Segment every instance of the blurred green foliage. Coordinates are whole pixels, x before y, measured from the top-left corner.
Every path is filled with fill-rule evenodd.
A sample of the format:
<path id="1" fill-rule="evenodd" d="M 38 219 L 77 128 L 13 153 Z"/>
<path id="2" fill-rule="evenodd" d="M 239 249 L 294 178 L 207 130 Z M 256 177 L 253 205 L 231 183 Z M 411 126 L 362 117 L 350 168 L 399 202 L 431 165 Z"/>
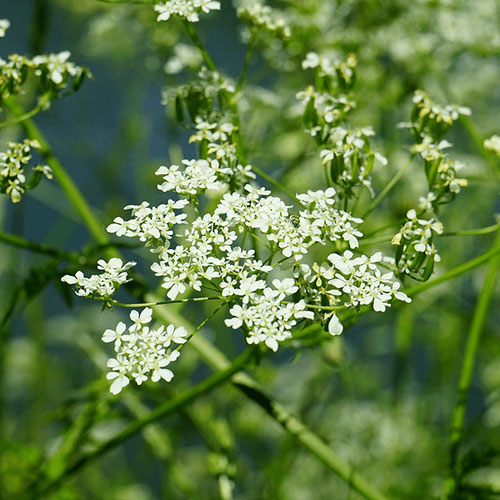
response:
<path id="1" fill-rule="evenodd" d="M 390 159 L 388 165 L 374 170 L 374 188 L 378 193 L 406 162 L 412 137 L 395 125 L 408 119 L 413 91 L 422 87 L 438 100 L 470 106 L 473 114 L 448 134 L 454 157 L 465 162 L 469 185 L 441 216 L 447 232 L 491 226 L 499 209 L 500 161 L 482 148 L 482 140 L 500 131 L 500 1 L 418 0 L 283 0 L 270 3 L 286 13 L 294 35 L 288 40 L 259 36 L 240 104 L 242 130 L 248 159 L 292 189 L 324 188 L 325 181 L 312 139 L 302 131 L 295 95 L 310 83 L 299 65 L 308 51 L 357 56 L 359 73 L 354 92 L 358 105 L 352 119 L 357 126 L 373 125 L 378 149 Z M 341 336 L 309 347 L 281 349 L 278 355 L 263 357 L 253 374 L 273 395 L 326 441 L 332 449 L 392 499 L 439 498 L 448 465 L 448 436 L 459 371 L 468 329 L 485 275 L 484 267 L 454 281 L 448 282 L 383 315 L 368 314 Z M 190 148 L 185 131 L 175 124 L 175 106 L 161 106 L 161 91 L 189 81 L 197 71 L 188 67 L 176 75 L 163 71 L 179 43 L 190 43 L 181 22 L 157 23 L 151 5 L 113 5 L 95 0 L 36 0 L 31 7 L 10 5 L 0 17 L 10 17 L 18 41 L 35 52 L 70 49 L 76 62 L 90 68 L 95 77 L 78 94 L 55 104 L 39 120 L 56 153 L 74 176 L 106 226 L 124 205 L 148 199 L 155 190 L 154 169 L 160 164 L 175 163 Z M 109 395 L 103 374 L 107 356 L 99 338 L 115 320 L 110 312 L 74 299 L 69 309 L 54 283 L 71 267 L 68 262 L 0 245 L 0 498 L 15 499 L 31 484 L 75 426 L 79 431 L 61 457 L 67 462 L 113 435 L 132 419 L 190 387 L 208 373 L 192 351 L 186 350 L 172 384 L 129 389 L 118 402 Z M 235 481 L 234 500 L 320 500 L 360 498 L 269 418 L 262 409 L 226 385 L 174 415 L 155 424 L 78 473 L 45 498 L 99 500 L 220 499 L 226 481 Z M 466 433 L 458 456 L 462 482 L 454 499 L 498 498 L 500 492 L 500 300 L 496 292 L 486 322 L 468 405 Z M 12 207 L 3 199 L 0 209 L 4 229 L 50 246 L 80 252 L 88 236 L 56 186 L 41 184 L 24 206 Z M 222 73 L 237 79 L 246 48 L 237 35 L 242 28 L 229 1 L 221 10 L 196 25 Z M 390 233 L 427 186 L 422 164 L 417 162 L 362 228 L 367 233 L 392 222 L 382 249 L 391 254 Z M 493 235 L 441 237 L 437 244 L 442 260 L 437 269 L 440 274 L 492 247 Z M 204 334 L 232 357 L 241 347 L 216 320 Z M 189 317 L 203 317 L 200 304 L 179 311 Z M 0 129 L 1 145 L 22 131 Z M 1 57 L 9 47 L 8 36 L 0 42 Z M 359 203 L 366 208 L 371 201 L 367 192 Z"/>

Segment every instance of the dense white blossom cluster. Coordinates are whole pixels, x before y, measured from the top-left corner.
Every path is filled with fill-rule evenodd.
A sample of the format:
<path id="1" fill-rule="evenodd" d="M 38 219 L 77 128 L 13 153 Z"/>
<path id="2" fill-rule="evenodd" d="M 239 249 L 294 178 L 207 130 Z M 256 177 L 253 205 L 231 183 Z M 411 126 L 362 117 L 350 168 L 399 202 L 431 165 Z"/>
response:
<path id="1" fill-rule="evenodd" d="M 484 141 L 484 148 L 495 153 L 500 156 L 500 136 L 496 135 L 494 135 Z"/>
<path id="2" fill-rule="evenodd" d="M 107 379 L 113 381 L 110 388 L 111 393 L 118 394 L 133 379 L 138 386 L 150 378 L 154 383 L 162 379 L 168 382 L 175 376 L 168 366 L 179 357 L 179 351 L 172 348 L 174 344 L 183 345 L 187 340 L 188 333 L 184 327 L 175 328 L 172 324 L 165 329 L 162 325 L 157 330 L 148 326 L 152 320 L 152 311 L 149 307 L 141 311 L 131 310 L 130 317 L 132 324 L 128 327 L 120 321 L 114 330 L 109 329 L 104 332 L 102 340 L 107 343 L 113 343 L 116 356 L 108 360 L 107 365 L 110 370 L 107 375 Z"/>
<path id="3" fill-rule="evenodd" d="M 7 19 L 0 19 L 0 38 L 4 37 L 7 30 L 10 26 L 10 21 Z"/>
<path id="4" fill-rule="evenodd" d="M 107 227 L 107 231 L 118 236 L 136 237 L 147 246 L 151 245 L 156 246 L 157 241 L 166 246 L 173 235 L 172 227 L 177 224 L 185 223 L 187 215 L 183 213 L 177 213 L 176 210 L 180 210 L 190 203 L 186 200 L 168 200 L 166 204 L 162 204 L 158 206 L 150 207 L 149 202 L 143 202 L 139 205 L 129 205 L 124 208 L 127 210 L 132 210 L 132 218 L 126 221 L 120 217 L 115 218 L 112 224 Z"/>
<path id="5" fill-rule="evenodd" d="M 287 38 L 291 35 L 291 31 L 284 18 L 277 10 L 261 3 L 252 1 L 237 9 L 237 13 L 238 17 L 254 26 L 267 31 L 283 38 Z"/>
<path id="6" fill-rule="evenodd" d="M 8 142 L 8 149 L 4 152 L 0 152 L 0 192 L 9 195 L 13 203 L 19 202 L 25 190 L 34 187 L 41 179 L 44 176 L 51 180 L 52 172 L 49 166 L 45 165 L 39 165 L 35 167 L 31 178 L 27 185 L 25 168 L 32 158 L 32 149 L 40 149 L 40 144 L 34 140 L 25 140 L 21 143 Z"/>
<path id="7" fill-rule="evenodd" d="M 310 265 L 302 263 L 295 266 L 294 275 L 301 291 L 301 296 L 310 297 L 308 302 L 320 306 L 326 303 L 334 308 L 342 307 L 349 308 L 356 308 L 360 306 L 371 306 L 375 312 L 384 312 L 394 299 L 410 302 L 409 298 L 403 292 L 399 291 L 400 283 L 395 280 L 392 272 L 382 273 L 377 265 L 383 259 L 382 254 L 378 252 L 370 257 L 363 255 L 355 257 L 352 251 L 346 249 L 343 254 L 331 253 L 328 257 L 328 263 Z M 335 313 L 331 313 L 329 321 L 329 330 L 331 334 L 336 335 L 342 333 L 343 327 Z"/>
<path id="8" fill-rule="evenodd" d="M 396 263 L 400 271 L 405 274 L 415 275 L 420 269 L 424 268 L 424 276 L 426 280 L 431 273 L 435 262 L 439 262 L 440 258 L 433 243 L 433 238 L 434 234 L 443 234 L 443 227 L 442 223 L 433 219 L 428 220 L 419 218 L 416 210 L 412 209 L 407 212 L 405 224 L 401 227 L 399 232 L 393 237 L 391 243 L 398 246 L 396 254 Z"/>
<path id="9" fill-rule="evenodd" d="M 154 10 L 159 13 L 157 20 L 160 21 L 168 21 L 172 16 L 176 16 L 191 22 L 199 22 L 199 13 L 208 13 L 212 10 L 220 10 L 221 5 L 219 1 L 207 0 L 169 0 L 154 7 Z"/>
<path id="10" fill-rule="evenodd" d="M 102 259 L 97 262 L 97 269 L 103 272 L 86 278 L 80 270 L 74 275 L 66 275 L 61 278 L 62 281 L 75 286 L 75 292 L 78 296 L 91 297 L 110 298 L 120 286 L 132 280 L 128 278 L 127 270 L 136 265 L 136 262 L 132 261 L 124 263 L 120 258 L 112 258 L 107 262 Z"/>
<path id="11" fill-rule="evenodd" d="M 328 325 L 328 331 L 333 335 L 341 334 L 343 327 L 334 309 L 371 305 L 375 311 L 384 311 L 394 299 L 409 300 L 400 290 L 391 273 L 382 273 L 376 265 L 381 259 L 381 254 L 355 257 L 350 250 L 329 255 L 329 263 L 308 265 L 303 260 L 313 244 L 335 244 L 339 248 L 357 249 L 362 235 L 357 226 L 363 221 L 335 207 L 335 188 L 297 194 L 298 208 L 292 207 L 266 189 L 247 183 L 242 191 L 233 191 L 223 178 L 229 175 L 216 158 L 205 160 L 185 160 L 183 171 L 179 166 L 161 167 L 157 172 L 165 181 L 157 186 L 160 191 L 183 197 L 155 207 L 146 202 L 125 208 L 132 209 L 132 218 L 126 221 L 117 216 L 107 230 L 119 236 L 136 237 L 150 247 L 156 258 L 150 269 L 159 278 L 169 300 L 173 301 L 189 290 L 205 293 L 229 304 L 229 316 L 225 321 L 228 327 L 241 330 L 249 344 L 263 344 L 275 351 L 281 342 L 292 337 L 292 330 L 300 321 L 316 319 Z M 140 384 L 151 375 L 151 380 L 170 379 L 173 374 L 165 367 L 179 355 L 177 351 L 169 351 L 165 341 L 167 334 L 177 331 L 172 324 L 165 330 L 150 330 L 145 324 L 151 320 L 149 310 L 140 314 L 133 312 L 133 324 L 125 335 L 125 325 L 121 322 L 114 331 L 108 330 L 102 339 L 114 342 L 118 355 L 109 361 L 112 392 L 118 392 L 133 378 Z M 103 274 L 87 278 L 80 272 L 73 276 L 64 276 L 63 281 L 77 285 L 77 294 L 110 297 L 119 285 L 127 281 L 126 269 L 135 264 L 113 259 L 108 263 L 98 262 Z M 198 119 L 193 140 L 210 144 L 229 142 L 235 126 L 226 123 L 216 126 Z M 211 210 L 194 216 L 182 212 L 191 204 L 197 207 L 196 197 L 209 189 L 225 192 Z M 245 240 L 256 239 L 267 254 L 262 261 L 254 249 L 245 249 Z M 292 265 L 280 265 L 288 259 Z M 180 342 L 186 337 L 177 333 Z"/>

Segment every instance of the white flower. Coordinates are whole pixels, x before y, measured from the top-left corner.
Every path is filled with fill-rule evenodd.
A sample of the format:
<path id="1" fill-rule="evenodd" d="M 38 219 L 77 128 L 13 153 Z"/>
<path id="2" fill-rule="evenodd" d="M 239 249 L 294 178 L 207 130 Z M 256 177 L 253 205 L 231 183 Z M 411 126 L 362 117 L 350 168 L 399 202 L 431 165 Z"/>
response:
<path id="1" fill-rule="evenodd" d="M 498 155 L 500 156 L 500 136 L 496 135 L 494 135 L 484 141 L 484 148 L 488 150 L 494 152 Z"/>
<path id="2" fill-rule="evenodd" d="M 174 325 L 169 325 L 166 330 L 165 334 L 165 338 L 168 345 L 172 342 L 179 344 L 183 344 L 187 342 L 187 338 L 188 334 L 187 330 L 183 327 L 174 328 Z"/>
<path id="3" fill-rule="evenodd" d="M 134 332 L 134 331 L 142 329 L 144 325 L 149 324 L 152 319 L 152 312 L 153 312 L 151 308 L 147 307 L 141 311 L 141 313 L 133 309 L 130 313 L 130 318 L 133 322 L 133 324 L 130 328 L 130 332 Z"/>
<path id="4" fill-rule="evenodd" d="M 331 318 L 329 321 L 328 326 L 328 330 L 330 334 L 334 336 L 339 335 L 341 334 L 343 330 L 343 326 L 338 318 L 335 314 L 332 314 Z"/>
<path id="5" fill-rule="evenodd" d="M 7 30 L 10 26 L 10 21 L 7 19 L 0 19 L 0 38 L 5 36 L 5 34 Z"/>
<path id="6" fill-rule="evenodd" d="M 115 342 L 115 349 L 119 348 L 122 342 L 123 334 L 126 330 L 126 326 L 124 322 L 119 322 L 116 327 L 115 330 L 107 329 L 104 333 L 102 337 L 102 341 L 106 343 Z"/>
<path id="7" fill-rule="evenodd" d="M 295 280 L 292 278 L 287 278 L 283 280 L 276 279 L 271 282 L 275 288 L 279 293 L 282 299 L 283 298 L 288 295 L 292 295 L 299 289 L 295 284 Z"/>

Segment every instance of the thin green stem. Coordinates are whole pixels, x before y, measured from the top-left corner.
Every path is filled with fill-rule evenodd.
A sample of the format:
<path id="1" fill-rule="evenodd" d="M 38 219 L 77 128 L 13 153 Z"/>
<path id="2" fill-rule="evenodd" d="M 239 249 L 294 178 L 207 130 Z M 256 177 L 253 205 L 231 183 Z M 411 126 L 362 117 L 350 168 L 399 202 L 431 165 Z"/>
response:
<path id="1" fill-rule="evenodd" d="M 46 106 L 39 103 L 37 106 L 30 111 L 25 113 L 10 120 L 7 120 L 0 122 L 0 128 L 5 128 L 22 122 L 33 117 L 45 108 Z"/>
<path id="2" fill-rule="evenodd" d="M 365 212 L 361 216 L 361 218 L 364 219 L 378 206 L 392 189 L 399 181 L 404 175 L 411 165 L 415 154 L 412 154 L 405 165 L 396 173 L 384 188 L 369 206 Z"/>
<path id="3" fill-rule="evenodd" d="M 489 234 L 497 231 L 500 225 L 499 223 L 492 225 L 482 228 L 466 230 L 459 231 L 453 232 L 446 232 L 441 235 L 444 236 L 471 236 Z"/>
<path id="4" fill-rule="evenodd" d="M 300 420 L 279 403 L 267 394 L 265 389 L 248 375 L 241 373 L 233 377 L 233 383 L 248 397 L 260 406 L 292 436 L 307 449 L 330 470 L 341 478 L 367 500 L 387 500 L 387 498 L 355 471 L 354 467 L 340 459 L 329 446 Z M 191 344 L 205 362 L 214 368 L 219 370 L 227 368 L 229 362 L 222 352 L 201 337 L 196 337 Z"/>
<path id="5" fill-rule="evenodd" d="M 469 391 L 471 386 L 482 332 L 486 321 L 489 308 L 494 292 L 500 266 L 500 255 L 496 255 L 489 264 L 484 283 L 477 302 L 467 340 L 458 385 L 457 397 L 453 413 L 449 442 L 450 448 L 450 473 L 445 482 L 445 489 L 444 498 L 450 498 L 458 484 L 457 464 L 459 447 L 462 440 L 465 424 L 466 409 Z M 498 251 L 500 248 L 500 231 L 498 231 L 494 246 Z"/>
<path id="6" fill-rule="evenodd" d="M 191 23 L 184 19 L 183 23 L 191 39 L 195 46 L 199 49 L 203 59 L 207 67 L 212 71 L 216 71 L 216 67 L 209 54 L 205 48 L 203 43 Z"/>
<path id="7" fill-rule="evenodd" d="M 186 343 L 178 345 L 175 350 L 180 351 L 183 347 L 185 345 L 206 325 L 210 319 L 215 316 L 216 313 L 226 305 L 225 303 L 222 303 L 209 314 L 191 333 L 186 339 Z"/>
<path id="8" fill-rule="evenodd" d="M 54 490 L 58 485 L 72 476 L 82 468 L 123 443 L 147 426 L 177 411 L 203 395 L 207 394 L 217 387 L 224 384 L 236 373 L 243 369 L 249 363 L 254 351 L 248 348 L 244 353 L 237 358 L 224 369 L 215 373 L 197 385 L 185 391 L 181 394 L 163 403 L 144 417 L 136 419 L 112 438 L 100 444 L 91 451 L 85 454 L 59 474 L 29 494 L 27 498 L 39 498 Z"/>

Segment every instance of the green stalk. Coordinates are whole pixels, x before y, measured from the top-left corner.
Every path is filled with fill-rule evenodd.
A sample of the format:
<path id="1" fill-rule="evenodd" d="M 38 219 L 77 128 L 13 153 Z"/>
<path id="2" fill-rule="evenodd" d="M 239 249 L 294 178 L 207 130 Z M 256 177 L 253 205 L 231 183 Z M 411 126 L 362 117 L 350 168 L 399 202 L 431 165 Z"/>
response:
<path id="1" fill-rule="evenodd" d="M 191 39 L 195 46 L 199 49 L 205 64 L 212 71 L 217 71 L 217 69 L 209 54 L 205 48 L 203 43 L 198 35 L 196 31 L 190 22 L 184 19 L 183 23 Z"/>
<path id="2" fill-rule="evenodd" d="M 25 238 L 12 234 L 3 232 L 0 231 L 0 241 L 12 246 L 30 251 L 36 253 L 47 255 L 59 259 L 80 262 L 81 258 L 79 254 L 75 252 L 66 252 L 59 249 L 42 244 L 35 243 L 25 239 Z"/>
<path id="3" fill-rule="evenodd" d="M 249 376 L 243 373 L 239 373 L 233 376 L 232 381 L 237 388 L 241 390 L 244 394 L 260 406 L 292 436 L 307 449 L 330 470 L 350 485 L 352 489 L 368 500 L 388 500 L 385 496 L 355 471 L 355 467 L 342 460 L 323 440 L 283 406 L 267 394 L 265 388 Z M 201 337 L 196 337 L 191 340 L 191 345 L 203 360 L 213 368 L 217 370 L 224 370 L 229 365 L 229 361 L 221 351 Z"/>
<path id="4" fill-rule="evenodd" d="M 465 423 L 466 409 L 468 396 L 473 377 L 482 332 L 486 321 L 489 308 L 494 292 L 500 266 L 500 255 L 496 255 L 489 264 L 484 283 L 477 302 L 467 340 L 459 379 L 457 397 L 453 413 L 450 437 L 450 475 L 446 480 L 444 498 L 450 498 L 458 485 L 457 470 L 458 451 L 462 440 Z M 498 250 L 500 246 L 500 231 L 498 231 L 494 246 Z"/>
<path id="5" fill-rule="evenodd" d="M 85 454 L 64 470 L 36 490 L 29 493 L 28 498 L 39 498 L 54 490 L 59 484 L 72 476 L 87 464 L 91 463 L 109 451 L 120 445 L 149 425 L 177 411 L 201 396 L 205 395 L 231 378 L 234 374 L 243 369 L 250 360 L 254 351 L 248 348 L 244 353 L 237 358 L 223 370 L 217 372 L 206 379 L 202 382 L 160 405 L 144 417 L 137 419 L 129 424 L 112 438 L 100 444 L 91 451 Z"/>

